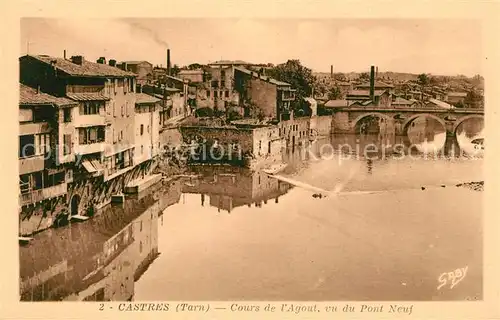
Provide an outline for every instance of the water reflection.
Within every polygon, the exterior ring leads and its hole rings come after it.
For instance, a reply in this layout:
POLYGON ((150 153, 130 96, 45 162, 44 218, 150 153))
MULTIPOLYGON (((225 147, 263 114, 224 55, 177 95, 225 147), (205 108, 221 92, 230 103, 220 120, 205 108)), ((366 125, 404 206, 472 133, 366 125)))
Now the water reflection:
MULTIPOLYGON (((63 300, 90 301, 157 300, 234 300, 243 299, 266 300, 446 300, 472 297, 481 298, 482 262, 481 195, 468 190, 444 188, 438 192, 404 191, 368 196, 347 196, 339 201, 333 198, 315 199, 308 190, 292 187, 263 173, 227 166, 200 166, 190 167, 193 177, 164 184, 126 201, 123 206, 111 206, 88 221, 42 232, 29 245, 20 248, 21 301, 63 300), (436 291, 438 275, 465 266, 469 267, 467 279, 452 291, 436 291)), ((444 150, 450 143, 441 127, 427 120, 421 124, 424 135, 410 127, 408 137, 391 135, 390 131, 357 135, 336 135, 319 140, 307 147, 283 153, 283 160, 289 164, 282 174, 327 190, 390 190, 482 180, 481 161, 459 158, 442 158, 428 162, 424 155, 435 144, 446 140, 444 150), (392 156, 391 146, 399 142, 421 146, 404 152, 418 156, 399 159, 381 156, 383 151, 392 156), (370 158, 363 152, 370 143, 380 149, 369 151, 370 158), (317 156, 331 154, 331 158, 317 156)), ((477 125, 471 134, 460 126, 454 146, 464 151, 464 143, 481 134, 481 126, 477 125)))
POLYGON ((158 255, 158 214, 174 200, 178 201, 180 196, 180 185, 178 182, 176 191, 175 184, 155 190, 151 193, 140 195, 120 206, 110 206, 87 222, 74 224, 58 229, 51 229, 34 236, 34 240, 29 245, 20 247, 20 287, 21 301, 56 301, 60 300, 77 301, 115 301, 132 300, 134 292, 134 284, 158 255), (165 195, 160 199, 159 194, 165 195))
POLYGON ((230 213, 236 208, 244 206, 251 207, 262 207, 262 205, 266 205, 268 201, 279 202, 279 197, 287 193, 291 186, 288 184, 270 177, 263 172, 253 172, 242 168, 225 166, 200 166, 191 166, 191 173, 199 176, 184 183, 182 190, 184 194, 200 194, 200 203, 202 207, 207 204, 218 209, 230 213))

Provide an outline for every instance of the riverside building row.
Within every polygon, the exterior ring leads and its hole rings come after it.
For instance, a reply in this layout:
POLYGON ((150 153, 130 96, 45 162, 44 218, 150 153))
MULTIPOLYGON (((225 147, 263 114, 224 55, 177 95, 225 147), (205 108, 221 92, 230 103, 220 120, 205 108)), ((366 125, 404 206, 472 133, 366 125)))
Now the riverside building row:
POLYGON ((137 183, 150 176, 154 159, 160 152, 159 133, 160 119, 159 100, 151 96, 136 92, 136 75, 111 65, 86 61, 83 56, 74 56, 69 59, 38 55, 27 55, 20 58, 19 143, 19 191, 20 235, 28 235, 74 216, 85 214, 89 207, 100 208, 111 202, 111 196, 121 193, 128 183, 137 183))

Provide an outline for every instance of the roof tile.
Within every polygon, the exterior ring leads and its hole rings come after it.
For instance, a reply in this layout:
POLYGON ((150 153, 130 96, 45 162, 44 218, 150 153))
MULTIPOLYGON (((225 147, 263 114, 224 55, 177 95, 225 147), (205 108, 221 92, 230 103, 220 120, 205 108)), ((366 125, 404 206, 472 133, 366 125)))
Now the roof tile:
POLYGON ((106 101, 111 99, 109 98, 104 95, 100 93, 67 93, 66 96, 71 99, 77 101, 106 101))
POLYGON ((146 104, 159 102, 161 100, 154 97, 144 93, 137 93, 136 96, 136 104, 146 104))
POLYGON ((116 67, 110 66, 105 64, 101 64, 87 61, 85 60, 82 65, 76 64, 70 60, 62 58, 43 55, 30 55, 26 57, 31 57, 49 65, 52 64, 54 65, 56 69, 60 70, 72 76, 93 77, 129 77, 136 76, 134 73, 122 70, 116 67))
POLYGON ((66 98, 57 97, 41 92, 37 93, 37 90, 28 86, 20 84, 20 96, 19 105, 42 105, 51 104, 55 105, 59 107, 66 106, 75 105, 78 103, 66 98))

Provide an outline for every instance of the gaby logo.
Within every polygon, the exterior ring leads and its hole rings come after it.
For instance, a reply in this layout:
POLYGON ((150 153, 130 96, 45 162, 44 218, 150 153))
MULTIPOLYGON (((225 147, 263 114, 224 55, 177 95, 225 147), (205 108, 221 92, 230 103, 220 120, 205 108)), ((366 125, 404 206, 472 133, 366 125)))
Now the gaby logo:
POLYGON ((440 284, 437 288, 439 290, 444 286, 448 284, 450 284, 450 289, 452 289, 462 281, 465 277, 467 273, 468 267, 468 266, 465 267, 456 269, 455 271, 442 273, 439 277, 438 280, 440 284))

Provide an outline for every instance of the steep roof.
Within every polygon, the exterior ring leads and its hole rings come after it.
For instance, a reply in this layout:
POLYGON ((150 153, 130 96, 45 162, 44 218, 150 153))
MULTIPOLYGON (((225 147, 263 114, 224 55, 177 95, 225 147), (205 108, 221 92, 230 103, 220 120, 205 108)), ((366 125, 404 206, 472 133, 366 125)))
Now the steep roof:
POLYGON ((432 98, 428 101, 438 106, 439 107, 446 109, 451 109, 455 108, 451 105, 445 102, 435 99, 432 98))
POLYGON ((459 97, 466 97, 467 95, 467 93, 461 92, 451 92, 447 93, 448 96, 459 97))
POLYGON ((20 87, 20 96, 19 105, 42 105, 51 104, 59 107, 66 106, 75 105, 78 103, 66 98, 55 97, 51 95, 41 92, 37 93, 37 90, 28 86, 19 83, 20 87))
POLYGON ((239 67, 235 67, 234 69, 247 74, 264 81, 267 81, 273 84, 280 86, 292 86, 289 83, 277 80, 267 76, 258 76, 260 75, 256 72, 254 72, 245 68, 239 67))
POLYGON ((412 101, 405 99, 401 97, 395 97, 397 98, 393 101, 392 102, 393 105, 410 105, 415 103, 415 101, 412 101))
POLYGON ((107 101, 111 99, 100 93, 67 93, 66 96, 71 99, 77 101, 107 101))
POLYGON ((159 102, 160 100, 150 95, 143 93, 136 93, 136 104, 149 104, 159 102))
POLYGON ((87 77, 134 77, 136 76, 133 72, 124 71, 116 67, 84 60, 82 65, 74 63, 70 60, 62 58, 43 55, 28 55, 20 58, 30 57, 46 64, 53 65, 56 69, 64 72, 72 76, 87 77))
POLYGON ((346 107, 349 106, 349 101, 347 100, 328 100, 330 101, 326 102, 324 106, 328 108, 342 107, 346 107))
POLYGON ((123 61, 123 63, 126 63, 128 65, 137 65, 142 63, 146 63, 150 65, 153 65, 149 62, 144 60, 142 61, 123 61))
POLYGON ((241 60, 220 60, 209 64, 210 65, 250 65, 252 64, 241 60))

